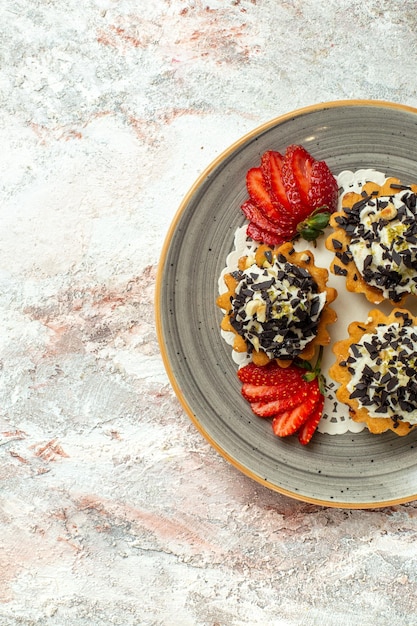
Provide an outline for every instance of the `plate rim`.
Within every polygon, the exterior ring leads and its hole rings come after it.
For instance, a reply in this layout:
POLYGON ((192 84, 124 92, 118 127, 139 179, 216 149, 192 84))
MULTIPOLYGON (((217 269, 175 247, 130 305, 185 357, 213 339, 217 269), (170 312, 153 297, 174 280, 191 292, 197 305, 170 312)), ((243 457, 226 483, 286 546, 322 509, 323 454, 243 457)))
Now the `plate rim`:
POLYGON ((228 462, 246 476, 271 490, 295 500, 330 508, 349 509, 372 509, 383 508, 411 502, 417 500, 417 494, 379 502, 336 502, 299 494, 273 483, 257 475, 232 456, 216 441, 210 436, 189 405, 175 377, 164 339, 161 302, 162 296, 162 287, 168 251, 177 226, 192 197, 214 169, 239 148, 260 134, 289 120, 308 114, 329 109, 345 107, 371 107, 397 110, 417 115, 417 108, 412 106, 383 100, 363 99, 345 99, 317 103, 302 107, 275 117, 246 133, 224 150, 204 168, 184 196, 179 205, 166 233, 161 250, 157 267, 155 286, 155 316, 156 334, 163 363, 170 383, 177 398, 191 421, 200 433, 213 448, 228 462))

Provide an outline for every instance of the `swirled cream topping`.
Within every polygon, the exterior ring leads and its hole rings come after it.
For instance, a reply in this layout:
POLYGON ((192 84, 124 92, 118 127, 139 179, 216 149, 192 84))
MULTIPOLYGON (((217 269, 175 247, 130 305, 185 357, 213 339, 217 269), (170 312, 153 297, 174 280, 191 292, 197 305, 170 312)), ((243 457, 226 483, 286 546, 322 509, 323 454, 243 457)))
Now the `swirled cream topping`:
POLYGON ((403 421, 413 424, 417 424, 417 379, 416 375, 417 357, 417 331, 413 325, 401 325, 397 323, 378 326, 373 333, 365 333, 357 343, 353 343, 349 349, 349 355, 346 364, 352 377, 347 386, 351 399, 356 398, 360 408, 366 408, 371 417, 390 418, 396 423, 403 421))
POLYGON ((381 290, 385 298, 398 302, 406 293, 417 294, 417 223, 416 194, 402 190, 392 195, 382 197, 368 196, 359 201, 350 209, 345 210, 347 214, 346 222, 341 225, 350 236, 349 251, 358 269, 366 283, 381 290))
POLYGON ((238 282, 235 295, 231 302, 232 310, 230 321, 236 332, 244 338, 250 351, 263 350, 271 358, 291 359, 298 355, 311 340, 316 336, 320 315, 326 301, 326 293, 319 293, 317 284, 306 270, 288 262, 286 258, 279 254, 277 259, 266 267, 261 268, 254 264, 244 270, 235 272, 234 275, 238 282))

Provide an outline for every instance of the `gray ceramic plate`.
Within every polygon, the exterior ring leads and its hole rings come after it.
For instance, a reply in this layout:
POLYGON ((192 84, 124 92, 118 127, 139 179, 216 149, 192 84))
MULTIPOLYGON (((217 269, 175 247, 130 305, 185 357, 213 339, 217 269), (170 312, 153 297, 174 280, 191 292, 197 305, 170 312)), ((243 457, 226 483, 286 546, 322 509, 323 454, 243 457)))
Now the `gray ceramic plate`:
POLYGON ((395 504, 417 499, 417 431, 401 438, 391 433, 374 436, 365 431, 358 434, 330 435, 317 433, 307 447, 301 447, 295 437, 279 439, 273 435, 269 421, 256 418, 240 395, 240 388, 230 350, 220 336, 219 325, 222 315, 215 305, 219 275, 233 246, 234 231, 245 222, 239 207, 246 198, 245 176, 248 169, 258 164, 261 154, 269 148, 284 152, 287 145, 294 143, 302 144, 318 159, 325 159, 335 175, 346 169, 373 168, 401 178, 403 182, 417 181, 417 110, 390 103, 370 101, 340 101, 305 108, 273 120, 244 137, 225 152, 201 175, 183 201, 168 233, 159 267, 156 298, 156 322, 161 351, 172 386, 194 424, 213 446, 228 460, 246 475, 272 489, 297 499, 329 506, 364 508, 395 504))

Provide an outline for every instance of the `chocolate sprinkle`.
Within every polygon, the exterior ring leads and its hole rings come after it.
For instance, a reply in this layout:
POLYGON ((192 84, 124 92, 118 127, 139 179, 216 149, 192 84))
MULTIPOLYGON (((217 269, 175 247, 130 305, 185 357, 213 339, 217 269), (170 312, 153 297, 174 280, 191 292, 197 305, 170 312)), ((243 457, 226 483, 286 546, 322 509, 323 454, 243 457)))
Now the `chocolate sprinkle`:
POLYGON ((367 407, 371 416, 391 417, 395 423, 403 420, 407 422, 407 414, 417 411, 417 344, 417 332, 410 327, 411 317, 406 313, 398 312, 397 317, 403 317, 403 326, 396 322, 389 325, 379 324, 377 332, 365 334, 359 342, 351 345, 349 350, 350 354, 347 361, 353 365, 348 370, 355 378, 355 387, 351 390, 350 398, 357 400, 360 406, 367 407), (368 355, 368 359, 364 361, 363 353, 368 355), (383 366, 384 374, 380 373, 383 366))
POLYGON ((230 322, 235 331, 246 340, 249 352, 260 349, 264 350, 271 358, 295 358, 316 335, 324 301, 314 279, 307 270, 289 262, 283 255, 279 255, 270 270, 276 273, 276 280, 266 268, 264 272, 255 265, 247 270, 238 272, 236 292, 232 298, 232 310, 230 314, 230 322), (253 301, 256 306, 251 305, 253 311, 249 314, 246 309, 253 301), (262 314, 258 317, 259 306, 263 309, 262 314))
POLYGON ((411 190, 411 187, 405 185, 393 183, 391 183, 390 186, 392 189, 399 190, 411 190))
POLYGON ((347 275, 347 271, 346 269, 334 264, 333 267, 335 275, 345 276, 347 275))

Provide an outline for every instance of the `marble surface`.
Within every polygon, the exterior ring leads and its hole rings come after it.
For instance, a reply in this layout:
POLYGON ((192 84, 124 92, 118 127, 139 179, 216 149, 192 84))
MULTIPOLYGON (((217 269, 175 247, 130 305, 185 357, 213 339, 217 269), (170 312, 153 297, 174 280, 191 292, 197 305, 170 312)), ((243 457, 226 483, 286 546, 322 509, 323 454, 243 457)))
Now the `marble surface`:
POLYGON ((165 234, 184 195, 203 168, 240 136, 276 116, 316 102, 355 98, 384 99, 417 107, 415 2, 388 0, 207 0, 4 0, 0 5, 1 240, 0 245, 0 625, 49 626, 238 626, 242 625, 407 626, 417 623, 417 503, 375 510, 339 510, 302 503, 267 490, 228 465, 201 437, 182 410, 168 382, 156 340, 153 305, 156 269, 165 234))

